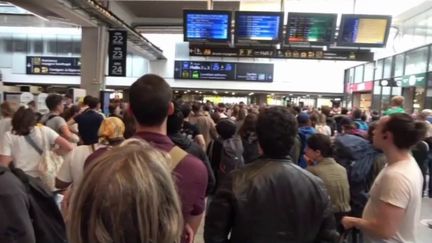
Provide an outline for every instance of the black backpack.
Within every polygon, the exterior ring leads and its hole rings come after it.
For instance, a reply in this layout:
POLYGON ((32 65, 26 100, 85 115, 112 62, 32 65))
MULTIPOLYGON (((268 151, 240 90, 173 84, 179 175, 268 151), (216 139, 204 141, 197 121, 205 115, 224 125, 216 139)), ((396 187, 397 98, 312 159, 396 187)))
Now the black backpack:
POLYGON ((241 138, 237 136, 232 138, 222 141, 222 149, 221 154, 220 169, 222 174, 227 174, 233 170, 241 167, 244 166, 243 152, 243 148, 241 138))
MULTIPOLYGON (((66 243, 67 241, 65 225, 63 218, 55 201, 54 196, 39 180, 29 176, 23 171, 20 169, 14 168, 10 168, 10 171, 25 185, 29 199, 29 214, 31 218, 36 240, 37 243, 66 243)), ((4 167, 0 167, 0 175, 4 173, 8 169, 4 167)))

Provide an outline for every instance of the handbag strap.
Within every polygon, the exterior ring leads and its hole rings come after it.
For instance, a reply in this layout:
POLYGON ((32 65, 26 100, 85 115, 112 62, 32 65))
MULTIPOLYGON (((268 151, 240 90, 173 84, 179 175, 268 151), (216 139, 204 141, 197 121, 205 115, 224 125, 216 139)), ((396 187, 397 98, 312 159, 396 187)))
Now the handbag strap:
POLYGON ((41 155, 43 154, 43 151, 35 142, 30 136, 30 134, 25 136, 24 136, 27 142, 41 155))

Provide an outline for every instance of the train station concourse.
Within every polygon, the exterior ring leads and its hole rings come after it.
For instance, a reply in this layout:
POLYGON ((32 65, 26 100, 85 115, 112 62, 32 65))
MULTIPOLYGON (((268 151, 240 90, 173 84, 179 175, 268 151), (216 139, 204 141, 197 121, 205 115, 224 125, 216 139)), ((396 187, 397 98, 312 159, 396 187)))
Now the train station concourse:
POLYGON ((87 0, 8 0, 0 3, 0 243, 174 243, 311 243, 316 242, 373 243, 377 242, 432 243, 432 31, 432 0, 87 0))

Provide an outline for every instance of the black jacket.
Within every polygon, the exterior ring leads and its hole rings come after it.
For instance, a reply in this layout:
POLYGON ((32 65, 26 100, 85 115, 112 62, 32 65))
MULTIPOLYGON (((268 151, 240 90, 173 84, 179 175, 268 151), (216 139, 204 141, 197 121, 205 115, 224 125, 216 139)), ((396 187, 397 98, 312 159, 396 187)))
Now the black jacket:
POLYGON ((174 144, 178 146, 182 149, 186 151, 187 153, 191 154, 199 159, 203 162, 207 169, 208 175, 208 184, 206 192, 206 196, 207 195, 211 192, 212 192, 215 187, 216 183, 215 177, 208 158, 206 154, 200 146, 194 142, 193 142, 184 135, 179 133, 175 133, 173 134, 168 134, 169 137, 174 144))
POLYGON ((238 170, 234 171, 222 182, 209 206, 205 222, 204 238, 206 243, 304 243, 327 242, 337 242, 338 234, 335 229, 334 217, 328 195, 322 181, 317 177, 295 165, 290 159, 268 159, 262 158, 238 170), (231 231, 230 239, 227 237, 231 231))

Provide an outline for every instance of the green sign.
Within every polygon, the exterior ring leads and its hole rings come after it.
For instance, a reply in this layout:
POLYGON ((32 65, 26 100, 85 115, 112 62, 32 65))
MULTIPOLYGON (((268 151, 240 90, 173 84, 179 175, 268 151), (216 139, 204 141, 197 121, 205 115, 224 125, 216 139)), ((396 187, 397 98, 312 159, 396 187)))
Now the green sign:
POLYGON ((398 86, 401 87, 424 87, 426 82, 426 73, 423 73, 419 74, 407 75, 403 76, 401 80, 396 78, 395 81, 396 81, 398 86))

